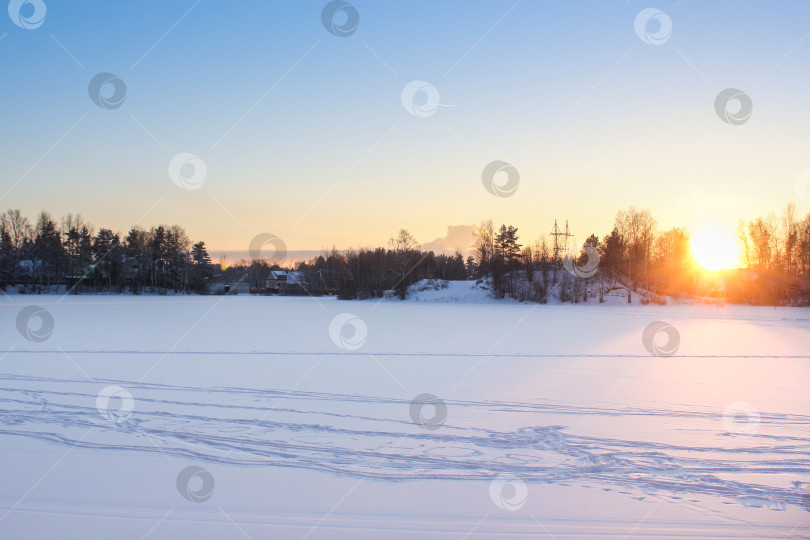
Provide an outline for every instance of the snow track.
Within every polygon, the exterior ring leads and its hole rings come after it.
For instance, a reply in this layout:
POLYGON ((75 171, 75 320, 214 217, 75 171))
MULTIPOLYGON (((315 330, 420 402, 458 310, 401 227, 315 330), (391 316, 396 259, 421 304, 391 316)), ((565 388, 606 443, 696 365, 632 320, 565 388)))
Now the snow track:
POLYGON ((174 538, 514 538, 547 536, 557 538, 806 538, 810 536, 810 379, 808 310, 703 307, 529 306, 515 303, 349 302, 303 298, 71 298, 60 304, 45 296, 34 299, 54 316, 54 336, 38 344, 16 333, 16 315, 29 297, 0 308, 0 321, 8 331, 0 352, 0 538, 50 538, 54 530, 70 531, 64 537, 174 538), (642 331, 651 321, 670 321, 679 331, 681 345, 674 356, 654 357, 641 344, 642 331), (329 336, 330 321, 346 312, 363 321, 369 334, 358 350, 346 350, 329 336), (180 472, 190 466, 204 468, 216 482, 211 499, 196 503, 176 487, 180 472), (492 491, 503 478, 526 491, 492 491), (426 405, 415 398, 426 395, 437 398, 426 405))
POLYGON ((751 437, 738 437, 724 433, 716 412, 694 408, 666 409, 591 407, 511 402, 447 401, 455 416, 467 419, 466 426, 449 421, 435 432, 419 428, 407 417, 408 401, 386 397, 243 388, 199 388, 117 380, 89 381, 8 375, 0 376, 0 402, 3 424, 0 435, 26 437, 79 448, 160 453, 214 463, 248 466, 280 466, 330 472, 355 477, 394 481, 426 479, 486 480, 505 473, 530 482, 614 487, 641 497, 650 492, 674 498, 700 494, 731 500, 745 500, 780 508, 803 505, 802 492, 795 486, 778 486, 732 479, 735 474, 768 475, 793 475, 810 472, 810 438, 800 434, 810 432, 810 416, 761 412, 761 432, 751 437), (557 417, 614 417, 619 416, 716 428, 711 446, 658 443, 647 440, 577 435, 552 421, 557 417), (127 389, 137 399, 137 412, 115 423, 100 414, 95 402, 99 387, 113 384, 127 389), (505 431, 480 427, 487 417, 507 415, 519 426, 505 431))

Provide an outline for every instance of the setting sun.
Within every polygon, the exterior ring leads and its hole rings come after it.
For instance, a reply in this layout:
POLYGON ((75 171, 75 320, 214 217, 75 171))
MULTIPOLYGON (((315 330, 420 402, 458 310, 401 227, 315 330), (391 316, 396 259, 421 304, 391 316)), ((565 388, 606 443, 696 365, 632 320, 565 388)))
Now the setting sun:
POLYGON ((714 225, 710 225, 702 228, 692 235, 690 241, 691 251, 696 263, 707 270, 719 270, 737 267, 739 263, 739 246, 734 233, 722 227, 714 225))

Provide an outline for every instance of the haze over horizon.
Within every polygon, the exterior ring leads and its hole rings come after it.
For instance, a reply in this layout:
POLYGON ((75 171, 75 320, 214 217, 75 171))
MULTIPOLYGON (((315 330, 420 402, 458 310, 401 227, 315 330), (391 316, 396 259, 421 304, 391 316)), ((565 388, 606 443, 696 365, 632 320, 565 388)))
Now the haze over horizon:
MULTIPOLYGON (((328 32, 321 17, 326 2, 234 4, 204 0, 159 4, 48 3, 46 19, 34 31, 19 27, 6 17, 0 25, 0 67, 16 76, 4 80, 4 160, 0 208, 19 208, 31 218, 44 208, 55 216, 78 212, 93 224, 126 232, 132 225, 180 224, 193 240, 205 240, 212 254, 245 251, 254 236, 268 231, 282 238, 290 251, 382 245, 401 228, 407 228, 423 245, 444 237, 451 226, 470 226, 484 219, 515 225, 526 243, 549 231, 555 219, 569 222, 578 239, 609 232, 616 212, 631 205, 650 210, 663 230, 678 225, 694 230, 709 222, 733 229, 738 220, 779 211, 791 201, 802 216, 810 209, 810 198, 796 192, 796 177, 810 167, 806 154, 810 116, 805 72, 810 53, 807 28, 810 4, 782 4, 777 11, 765 4, 662 2, 655 5, 673 25, 658 44, 643 41, 633 25, 646 5, 635 2, 582 2, 554 5, 528 1, 504 2, 385 3, 353 2, 360 23, 344 37, 328 32), (717 95, 731 87, 750 95, 754 110, 741 126, 723 122, 714 108, 717 95), (500 159, 519 172, 519 186, 511 196, 494 196, 482 186, 482 169, 500 159), (122 101, 105 107, 93 102, 91 81, 104 72, 117 76, 126 85, 122 101), (204 180, 183 189, 170 178, 170 163, 189 176, 204 168, 204 180), (412 81, 425 81, 412 87, 410 103, 402 98, 412 81)), ((109 79, 96 99, 116 98, 109 79)), ((656 18, 647 27, 653 36, 661 31, 656 18)))

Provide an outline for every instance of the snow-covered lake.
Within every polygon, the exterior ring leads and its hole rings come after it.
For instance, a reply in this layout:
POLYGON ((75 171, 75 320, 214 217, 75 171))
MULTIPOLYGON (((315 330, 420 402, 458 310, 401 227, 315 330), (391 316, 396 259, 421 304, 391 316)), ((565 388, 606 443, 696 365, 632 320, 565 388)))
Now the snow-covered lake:
POLYGON ((612 305, 546 306, 511 303, 339 301, 331 298, 229 297, 15 296, 0 298, 3 343, 0 354, 0 538, 251 539, 464 538, 684 538, 808 538, 810 526, 810 310, 783 308, 612 305), (645 343, 644 329, 656 321, 670 324, 645 343))

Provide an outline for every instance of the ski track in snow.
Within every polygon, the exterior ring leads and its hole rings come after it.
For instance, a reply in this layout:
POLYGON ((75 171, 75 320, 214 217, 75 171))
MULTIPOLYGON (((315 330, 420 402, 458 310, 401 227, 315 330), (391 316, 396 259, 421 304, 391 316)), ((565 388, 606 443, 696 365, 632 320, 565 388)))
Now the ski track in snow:
POLYGON ((81 380, 2 374, 0 378, 0 434, 35 439, 68 446, 109 451, 150 452, 229 465, 294 467, 363 478, 397 481, 425 479, 486 480, 505 473, 531 483, 548 483, 612 489, 641 499, 649 494, 674 499, 704 496, 778 509, 804 504, 800 482, 784 485, 790 479, 810 472, 810 438, 806 437, 810 416, 761 412, 761 428, 755 436, 737 438, 724 432, 717 411, 698 408, 596 407, 559 404, 483 401, 446 401, 454 414, 437 430, 427 430, 410 422, 408 400, 370 396, 225 387, 203 388, 113 380, 81 380), (635 416, 658 422, 677 419, 684 441, 696 439, 688 432, 700 432, 701 440, 711 439, 713 446, 695 446, 646 441, 640 432, 638 440, 575 434, 578 417, 614 417, 635 416), (136 411, 115 423, 96 409, 96 397, 101 386, 118 384, 134 395, 136 411), (506 417, 513 429, 482 428, 506 417), (774 485, 759 484, 765 474, 774 479, 774 485), (368 413, 360 415, 340 411, 358 410, 358 403, 368 413), (560 418, 571 418, 570 425, 561 425, 560 418))

